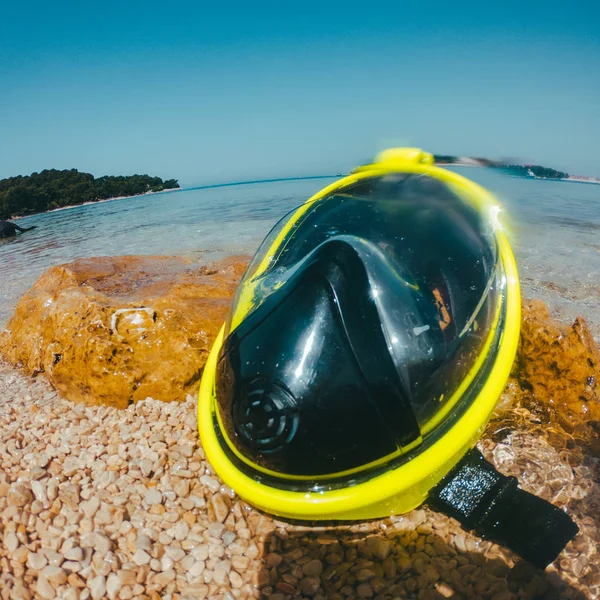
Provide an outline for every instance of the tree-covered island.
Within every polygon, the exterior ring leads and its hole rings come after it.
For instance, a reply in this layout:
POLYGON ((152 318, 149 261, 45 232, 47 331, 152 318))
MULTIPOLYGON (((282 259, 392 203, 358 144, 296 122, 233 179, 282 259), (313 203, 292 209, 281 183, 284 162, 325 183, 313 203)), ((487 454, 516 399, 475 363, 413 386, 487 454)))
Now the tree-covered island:
POLYGON ((27 176, 12 177, 0 180, 0 220, 8 218, 47 211, 59 208, 123 196, 130 196, 179 188, 178 180, 172 179, 164 181, 159 177, 153 177, 146 175, 118 176, 103 176, 95 179, 92 174, 80 172, 76 169, 64 170, 49 169, 27 176))

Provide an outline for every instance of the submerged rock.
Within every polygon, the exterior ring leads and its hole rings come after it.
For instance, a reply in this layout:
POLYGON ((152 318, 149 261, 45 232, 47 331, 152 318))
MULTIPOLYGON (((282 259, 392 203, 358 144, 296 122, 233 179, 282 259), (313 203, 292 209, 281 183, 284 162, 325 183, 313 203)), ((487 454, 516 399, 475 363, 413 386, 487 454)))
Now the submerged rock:
POLYGON ((513 373, 520 385, 522 393, 541 408, 550 409, 552 420, 557 420, 569 429, 577 428, 580 424, 600 420, 600 351, 596 345, 585 321, 578 317, 571 326, 564 325, 551 319, 546 305, 538 300, 524 302, 520 345, 513 373))
POLYGON ((21 367, 31 374, 43 372, 63 397, 74 401, 123 407, 130 403, 150 397, 166 401, 183 400, 188 393, 195 393, 211 345, 225 319, 233 292, 248 262, 247 257, 233 257, 211 266, 198 266, 181 257, 138 256, 81 259, 61 266, 50 268, 20 300, 6 330, 0 334, 0 355, 9 362, 21 367))

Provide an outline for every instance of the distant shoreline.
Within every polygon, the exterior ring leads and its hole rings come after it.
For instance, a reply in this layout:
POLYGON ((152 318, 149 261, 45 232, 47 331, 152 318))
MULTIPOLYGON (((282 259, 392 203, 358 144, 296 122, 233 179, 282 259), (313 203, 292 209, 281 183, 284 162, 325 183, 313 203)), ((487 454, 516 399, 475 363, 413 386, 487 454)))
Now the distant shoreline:
MULTIPOLYGON (((560 177, 542 177, 535 175, 514 175, 514 177, 526 179, 530 179, 552 181, 562 181, 593 184, 600 185, 600 179, 574 176, 571 176, 562 178, 560 177)), ((480 164, 466 163, 457 162, 453 163, 436 163, 436 166, 445 167, 469 167, 492 168, 497 168, 497 167, 480 164)))
POLYGON ((176 188, 160 190, 155 192, 151 191, 130 196, 121 196, 92 201, 57 208, 50 210, 10 217, 10 220, 16 220, 42 214, 47 214, 89 205, 97 204, 119 200, 163 193, 198 190, 244 185, 248 185, 264 183, 274 183, 284 181, 313 180, 318 179, 333 179, 345 177, 347 175, 341 174, 329 175, 307 176, 267 179, 214 184, 195 186, 184 188, 176 188))
POLYGON ((38 215, 52 213, 76 208, 84 206, 103 203, 130 198, 136 198, 148 195, 162 194, 163 193, 181 191, 181 188, 175 188, 173 189, 166 189, 158 191, 151 191, 140 194, 136 194, 131 196, 122 196, 114 197, 81 203, 57 208, 45 211, 10 217, 10 220, 16 220, 38 215))
POLYGON ((569 177, 560 180, 565 181, 567 181, 581 183, 596 184, 596 185, 600 184, 600 179, 594 179, 575 177, 577 176, 573 177, 569 177))

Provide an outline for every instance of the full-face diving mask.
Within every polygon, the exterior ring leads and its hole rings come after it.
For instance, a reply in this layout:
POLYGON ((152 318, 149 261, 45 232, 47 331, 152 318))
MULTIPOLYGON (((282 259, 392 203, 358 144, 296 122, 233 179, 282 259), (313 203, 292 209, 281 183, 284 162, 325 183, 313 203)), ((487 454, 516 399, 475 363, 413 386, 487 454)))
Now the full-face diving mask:
POLYGON ((517 270, 511 248, 498 220, 499 205, 487 191, 457 174, 432 166, 433 156, 411 148, 384 152, 378 160, 325 189, 281 220, 268 235, 249 266, 235 295, 229 319, 216 341, 206 365, 200 390, 199 430, 207 456, 219 476, 245 500, 268 512, 293 519, 319 520, 372 518, 408 512, 425 501, 460 520, 465 526, 506 545, 540 567, 549 564, 578 530, 565 512, 517 488, 516 479, 502 476, 473 447, 482 433, 507 380, 516 353, 520 322, 520 296, 517 270))

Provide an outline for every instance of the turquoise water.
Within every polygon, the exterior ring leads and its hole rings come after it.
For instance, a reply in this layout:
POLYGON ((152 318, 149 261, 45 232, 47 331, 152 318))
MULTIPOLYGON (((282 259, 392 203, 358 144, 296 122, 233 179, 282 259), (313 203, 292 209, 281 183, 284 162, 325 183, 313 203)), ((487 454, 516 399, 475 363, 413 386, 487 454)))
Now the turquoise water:
MULTIPOLYGON (((46 268, 82 257, 109 255, 154 254, 185 255, 203 262, 210 262, 234 253, 252 253, 272 226, 279 218, 330 182, 334 178, 283 181, 186 190, 117 200, 28 217, 18 221, 23 226, 37 225, 38 229, 0 244, 0 325, 4 325, 10 316, 19 296, 29 288, 46 268)), ((524 296, 546 299, 558 318, 572 319, 580 313, 591 322, 596 339, 600 340, 600 185, 512 178, 491 170, 479 168, 455 168, 459 172, 487 187, 498 195, 514 223, 512 237, 520 271, 524 296)))

